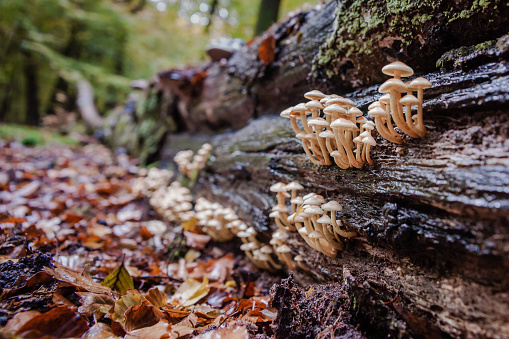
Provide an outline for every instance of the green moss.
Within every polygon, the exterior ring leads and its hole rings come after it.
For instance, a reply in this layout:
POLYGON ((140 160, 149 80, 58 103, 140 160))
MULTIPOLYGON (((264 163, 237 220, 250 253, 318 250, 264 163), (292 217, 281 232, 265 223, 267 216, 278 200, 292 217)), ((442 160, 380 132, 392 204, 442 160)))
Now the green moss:
POLYGON ((22 143, 27 146, 55 144, 76 145, 77 141, 69 137, 60 135, 58 133, 50 132, 40 128, 14 124, 0 124, 0 139, 3 139, 11 141, 17 141, 22 143))

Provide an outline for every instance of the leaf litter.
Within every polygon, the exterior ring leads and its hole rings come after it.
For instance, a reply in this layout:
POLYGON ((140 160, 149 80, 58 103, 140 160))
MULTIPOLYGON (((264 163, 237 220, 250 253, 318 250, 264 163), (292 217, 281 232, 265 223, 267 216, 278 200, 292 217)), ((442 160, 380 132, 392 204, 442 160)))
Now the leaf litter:
POLYGON ((165 222, 151 208, 145 199, 132 190, 132 183, 137 177, 136 161, 124 155, 114 155, 105 147, 91 140, 87 145, 73 149, 61 146, 31 148, 15 143, 1 142, 0 155, 1 184, 0 197, 0 337, 45 338, 243 338, 272 336, 271 325, 276 316, 275 310, 269 307, 268 291, 262 289, 252 280, 243 278, 242 270, 255 271, 245 258, 213 242, 209 236, 200 232, 194 219, 181 224, 165 222))

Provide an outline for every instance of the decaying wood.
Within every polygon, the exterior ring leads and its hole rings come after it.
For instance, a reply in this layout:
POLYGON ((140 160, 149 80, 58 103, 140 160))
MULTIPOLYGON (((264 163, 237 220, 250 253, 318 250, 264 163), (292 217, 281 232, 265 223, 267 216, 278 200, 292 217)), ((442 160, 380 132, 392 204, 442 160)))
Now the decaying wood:
POLYGON ((267 67, 260 62, 257 52, 263 37, 233 56, 228 63, 210 65, 198 91, 180 90, 180 99, 187 115, 183 130, 194 134, 175 133, 169 136, 163 150, 163 159, 171 159, 179 149, 197 149, 205 141, 214 144, 214 155, 194 189, 197 195, 232 206, 245 222, 256 227, 268 239, 275 226, 267 216, 275 200, 268 187, 277 181, 302 183, 307 190, 340 201, 344 208, 342 218, 348 229, 357 231, 359 235, 348 241, 346 250, 333 260, 309 248, 299 236, 293 235, 290 242, 294 254, 301 254, 311 271, 294 273, 299 283, 336 282, 345 285, 356 311, 356 320, 372 335, 407 337, 509 337, 509 148, 509 37, 507 33, 509 7, 497 0, 479 9, 475 4, 447 0, 433 5, 421 3, 404 7, 401 1, 331 1, 309 12, 297 14, 268 31, 277 39, 276 61, 267 67), (335 166, 314 166, 306 157, 287 120, 276 115, 283 109, 304 100, 301 95, 312 88, 343 95, 355 101, 363 111, 379 96, 377 88, 385 79, 380 70, 383 65, 398 58, 433 83, 433 88, 425 92, 425 125, 430 133, 422 139, 407 138, 403 145, 392 144, 379 136, 371 156, 377 164, 360 169, 342 170, 335 166), (370 6, 384 12, 384 21, 366 30, 348 31, 351 25, 363 25, 357 20, 374 20, 370 6), (232 127, 238 130, 213 135, 196 132, 232 127), (397 20, 407 21, 407 29, 398 24, 397 20), (454 19, 463 10, 470 14, 454 19), (418 16, 423 22, 408 22, 418 16), (398 4, 402 11, 393 11, 398 4))

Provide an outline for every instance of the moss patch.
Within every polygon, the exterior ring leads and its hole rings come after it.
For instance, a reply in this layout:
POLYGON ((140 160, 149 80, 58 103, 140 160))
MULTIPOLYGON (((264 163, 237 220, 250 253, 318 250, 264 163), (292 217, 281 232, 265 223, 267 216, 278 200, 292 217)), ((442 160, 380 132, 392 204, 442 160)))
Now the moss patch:
POLYGON ((50 132, 40 128, 14 124, 0 124, 0 139, 13 140, 20 142, 25 145, 30 146, 53 144, 57 144, 74 145, 78 143, 76 140, 70 137, 59 135, 58 133, 50 132))

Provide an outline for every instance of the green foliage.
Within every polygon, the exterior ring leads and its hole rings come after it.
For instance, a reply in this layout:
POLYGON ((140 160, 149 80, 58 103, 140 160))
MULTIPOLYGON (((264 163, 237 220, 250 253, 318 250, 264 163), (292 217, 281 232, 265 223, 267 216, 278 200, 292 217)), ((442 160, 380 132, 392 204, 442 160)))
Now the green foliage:
POLYGON ((69 137, 59 135, 58 133, 54 133, 39 129, 39 128, 13 124, 0 124, 0 139, 11 141, 18 141, 25 145, 29 145, 33 146, 38 145, 59 144, 76 145, 77 141, 69 137))

